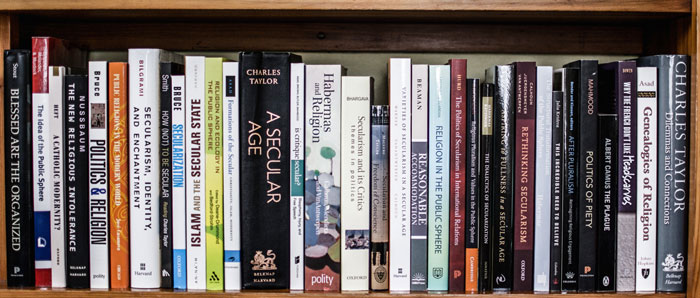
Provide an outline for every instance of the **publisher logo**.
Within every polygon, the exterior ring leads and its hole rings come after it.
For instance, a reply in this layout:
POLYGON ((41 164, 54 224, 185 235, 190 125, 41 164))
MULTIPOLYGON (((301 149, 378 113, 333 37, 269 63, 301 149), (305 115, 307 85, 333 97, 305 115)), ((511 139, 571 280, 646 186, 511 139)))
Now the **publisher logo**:
POLYGON ((435 267, 437 268, 433 268, 432 272, 432 276, 436 279, 441 279, 443 276, 443 268, 439 268, 435 267))
POLYGON ((262 251, 257 251, 250 263, 253 265, 251 270, 276 270, 277 268, 274 262, 276 258, 276 254, 271 250, 267 250, 266 255, 262 255, 262 251))
POLYGON ((387 277, 387 275, 386 268, 383 266, 378 266, 375 270, 373 274, 376 282, 381 283, 385 282, 387 277))
POLYGON ((667 254, 667 255, 663 263, 661 264, 664 272, 680 272, 684 271, 684 267, 683 264, 685 260, 682 254, 678 253, 676 257, 674 258, 672 254, 667 254))
POLYGON ((645 280, 646 279, 648 278, 650 273, 650 269, 646 268, 644 268, 641 270, 642 276, 645 280))

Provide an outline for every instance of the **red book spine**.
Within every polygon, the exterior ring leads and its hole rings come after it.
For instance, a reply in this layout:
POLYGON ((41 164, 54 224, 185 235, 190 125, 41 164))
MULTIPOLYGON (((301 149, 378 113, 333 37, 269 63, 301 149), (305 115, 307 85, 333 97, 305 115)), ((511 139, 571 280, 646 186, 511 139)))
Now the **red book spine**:
POLYGON ((536 116, 535 112, 536 90, 536 64, 532 62, 515 62, 516 75, 515 82, 516 87, 515 164, 515 191, 514 216, 515 221, 514 234, 513 291, 523 292, 533 290, 534 216, 535 199, 534 195, 535 163, 535 122, 536 116))
POLYGON ((450 61, 451 71, 451 104, 452 108, 451 115, 451 165, 450 198, 450 228, 449 251, 449 268, 450 276, 448 290, 452 293, 465 293, 465 216, 466 172, 466 118, 467 114, 466 91, 466 77, 467 63, 466 59, 454 59, 450 61))

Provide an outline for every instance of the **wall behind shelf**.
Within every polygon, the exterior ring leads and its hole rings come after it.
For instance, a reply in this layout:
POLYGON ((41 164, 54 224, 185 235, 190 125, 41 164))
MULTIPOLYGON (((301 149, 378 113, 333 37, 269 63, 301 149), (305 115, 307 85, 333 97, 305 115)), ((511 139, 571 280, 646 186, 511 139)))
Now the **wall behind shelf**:
MULTIPOLYGON (((302 56, 303 61, 308 64, 341 64, 347 68, 347 75, 356 76, 373 76, 375 83, 374 87, 375 103, 384 104, 388 103, 387 70, 387 63, 390 58, 412 58, 413 64, 445 64, 450 58, 468 58, 468 78, 480 78, 483 82, 485 69, 497 64, 505 64, 517 61, 535 61, 541 66, 552 66, 558 68, 564 64, 579 59, 598 59, 600 63, 635 58, 635 56, 595 55, 528 55, 506 54, 479 54, 423 53, 344 53, 294 52, 302 56)), ((114 52, 108 51, 92 51, 88 57, 92 60, 127 61, 127 51, 114 52)), ((220 56, 237 61, 239 52, 233 51, 229 52, 179 52, 184 55, 220 56)))

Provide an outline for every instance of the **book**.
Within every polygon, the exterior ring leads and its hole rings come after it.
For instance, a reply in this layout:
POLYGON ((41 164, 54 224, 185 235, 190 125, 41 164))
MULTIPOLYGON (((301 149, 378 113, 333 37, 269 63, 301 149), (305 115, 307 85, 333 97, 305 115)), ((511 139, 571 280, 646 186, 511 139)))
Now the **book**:
POLYGON ((465 124, 467 133, 466 136, 466 174, 467 184, 465 210, 465 291, 473 293, 478 292, 479 270, 479 211, 478 207, 479 195, 478 173, 479 169, 479 127, 480 129, 479 118, 480 88, 479 79, 467 79, 466 83, 467 94, 465 102, 467 111, 465 124))
POLYGON ((493 121, 494 149, 494 163, 493 174, 494 204, 492 209, 493 233, 494 246, 492 246, 492 264, 493 288, 494 292, 511 291, 513 282, 513 254, 513 191, 513 176, 514 172, 513 155, 515 119, 515 94, 514 81, 515 71, 513 65, 499 65, 487 70, 487 77, 495 84, 493 121))
POLYGON ((222 69, 222 80, 224 88, 223 99, 223 145, 224 153, 223 174, 224 246, 224 290, 241 290, 240 235, 240 170, 239 105, 239 62, 223 62, 222 69))
POLYGON ((64 164, 64 143, 65 135, 63 111, 64 109, 64 77, 67 69, 63 66, 51 66, 49 69, 49 100, 51 112, 51 116, 49 120, 50 138, 52 159, 51 168, 52 183, 50 191, 51 197, 51 263, 52 271, 51 282, 53 288, 62 288, 66 287, 66 239, 65 229, 66 225, 65 216, 65 200, 64 193, 65 189, 64 164))
POLYGON ((429 200, 428 207, 428 291, 448 292, 449 270, 449 252, 448 237, 450 193, 449 185, 450 177, 450 116, 451 112, 450 105, 450 65, 429 65, 428 100, 429 119, 428 136, 428 196, 429 200))
POLYGON ((170 74, 171 106, 171 146, 172 166, 171 170, 172 176, 172 227, 172 278, 173 288, 181 290, 187 289, 187 206, 186 201, 187 193, 185 188, 186 184, 187 159, 185 146, 186 142, 186 116, 185 79, 184 75, 174 75, 170 74))
POLYGON ((388 290, 388 280, 389 216, 389 161, 388 157, 389 153, 389 114, 387 105, 373 105, 371 108, 371 159, 371 214, 370 222, 371 226, 370 237, 370 289, 374 291, 388 290))
POLYGON ((341 84, 341 133, 343 137, 341 141, 341 215, 352 220, 344 222, 341 226, 341 232, 344 245, 341 250, 341 291, 369 291, 369 267, 367 263, 370 256, 370 169, 370 104, 372 100, 373 86, 373 81, 371 77, 363 77, 343 76, 341 84))
POLYGON ((579 91, 577 107, 578 113, 578 124, 580 128, 578 132, 577 161, 578 210, 578 253, 578 292, 590 292, 595 291, 596 259, 596 233, 597 229, 596 194, 597 188, 596 184, 597 162, 597 145, 598 71, 598 60, 578 60, 565 65, 565 67, 572 67, 579 70, 579 91))
POLYGON ((563 178, 564 172, 564 141, 563 137, 564 123, 564 116, 563 103, 564 95, 562 91, 552 91, 552 102, 551 127, 552 131, 551 158, 551 216, 550 223, 551 227, 550 231, 551 239, 550 245, 549 278, 550 282, 549 287, 549 292, 560 292, 562 289, 561 284, 562 276, 561 271, 562 267, 563 245, 563 200, 564 182, 563 178))
POLYGON ((305 240, 305 287, 306 291, 340 291, 341 255, 340 215, 341 195, 341 163, 342 159, 341 144, 341 77, 344 71, 340 65, 306 65, 305 102, 306 135, 305 172, 305 240))
POLYGON ((410 186, 411 122, 411 58, 390 58, 389 63, 389 110, 390 114, 389 131, 389 195, 390 199, 389 210, 389 242, 394 249, 390 250, 389 257, 389 289, 393 292, 406 292, 410 290, 410 256, 411 246, 410 237, 411 233, 410 220, 410 186))
POLYGON ((207 57, 205 61, 205 103, 205 170, 205 208, 206 264, 207 279, 206 286, 207 290, 224 290, 224 272, 223 263, 224 259, 223 220, 223 163, 222 140, 223 126, 222 116, 223 90, 222 86, 223 72, 222 68, 223 58, 207 57))
POLYGON ((636 141, 638 150, 637 155, 638 166, 636 170, 637 187, 636 208, 636 281, 635 288, 636 292, 656 292, 656 243, 657 237, 656 233, 657 183, 657 123, 658 119, 657 84, 656 79, 658 70, 654 67, 637 67, 637 137, 636 141))
POLYGON ((263 288, 289 288, 289 222, 290 156, 288 151, 281 148, 290 142, 289 124, 290 112, 289 98, 290 94, 290 63, 299 62, 301 57, 287 53, 245 52, 240 54, 239 70, 241 75, 240 84, 240 129, 241 139, 245 139, 240 149, 241 157, 241 184, 246 186, 246 195, 241 197, 241 229, 242 261, 245 265, 242 269, 242 285, 244 289, 263 288))
POLYGON ((89 198, 89 180, 84 178, 89 176, 88 127, 85 123, 88 123, 88 78, 84 75, 66 75, 64 79, 65 87, 64 105, 65 135, 65 153, 67 157, 65 161, 65 169, 66 231, 67 252, 66 256, 67 274, 66 283, 68 288, 89 288, 91 279, 90 275, 89 198))
POLYGON ((426 256, 428 252, 427 234, 428 224, 428 119, 428 65, 415 63, 412 67, 411 82, 411 133, 411 166, 410 170, 411 176, 411 232, 410 291, 427 291, 427 260, 426 256))
POLYGON ((534 229, 533 290, 537 292, 550 292, 550 245, 552 242, 551 229, 552 193, 552 124, 554 116, 552 110, 553 68, 548 66, 538 66, 537 69, 535 137, 536 142, 535 151, 535 180, 534 199, 534 229))
POLYGON ((129 158, 130 172, 130 235, 132 239, 130 252, 131 288, 159 288, 161 283, 160 224, 159 220, 160 208, 158 201, 160 190, 160 178, 161 167, 158 161, 160 132, 160 123, 156 120, 160 115, 160 62, 173 62, 182 64, 182 56, 159 49, 129 49, 129 78, 139 78, 139 80, 130 80, 129 97, 129 144, 130 154, 129 158))
POLYGON ((205 212, 207 207, 205 203, 205 172, 206 168, 204 147, 205 135, 205 58, 201 56, 186 56, 185 61, 185 130, 186 182, 185 186, 186 192, 186 242, 186 277, 188 290, 206 290, 206 239, 204 235, 205 231, 205 212))
POLYGON ((290 129, 291 133, 290 152, 290 243, 290 290, 295 291, 304 291, 304 182, 305 170, 304 166, 305 152, 305 66, 303 63, 294 63, 290 65, 290 129))
POLYGON ((465 284, 465 203, 464 198, 466 194, 466 163, 467 149, 466 145, 467 131, 466 116, 467 112, 466 93, 466 85, 467 61, 463 59, 453 59, 448 62, 451 68, 451 131, 450 143, 451 147, 450 156, 451 169, 450 186, 450 215, 449 254, 450 258, 449 269, 450 274, 449 293, 463 293, 465 284))
POLYGON ((479 271, 478 275, 479 279, 479 292, 482 293, 492 291, 493 287, 492 280, 492 255, 491 251, 493 235, 491 211, 493 204, 494 190, 492 186, 492 180, 494 163, 493 159, 494 155, 493 149, 494 145, 493 128, 493 108, 494 87, 493 83, 482 83, 481 88, 480 110, 481 114, 479 135, 479 186, 480 192, 479 205, 479 271))
POLYGON ((88 131, 89 141, 88 147, 89 153, 89 221, 90 245, 89 249, 90 259, 90 288, 99 289, 109 289, 109 228, 108 223, 109 217, 108 213, 109 205, 108 180, 108 139, 107 124, 109 120, 107 104, 108 90, 108 63, 104 61, 89 61, 88 74, 89 93, 88 97, 89 127, 88 131))
POLYGON ((687 246, 689 190, 688 179, 689 145, 688 116, 689 108, 688 103, 691 90, 689 83, 691 62, 689 56, 683 55, 661 55, 657 56, 642 57, 636 61, 638 66, 658 67, 658 141, 659 147, 657 159, 659 164, 657 177, 665 177, 658 180, 657 193, 658 197, 657 214, 657 245, 656 290, 660 292, 681 292, 686 291, 688 258, 687 246))
POLYGON ((33 223, 32 171, 26 170, 32 167, 31 149, 32 139, 30 130, 31 122, 31 70, 31 52, 27 50, 4 50, 4 109, 5 187, 5 206, 7 283, 8 287, 33 287, 35 283, 33 223))
POLYGON ((128 159, 129 155, 128 136, 128 64, 121 62, 109 62, 109 113, 109 151, 108 155, 109 161, 108 167, 110 180, 108 189, 109 193, 110 207, 109 213, 110 219, 110 287, 114 289, 128 289, 130 284, 129 255, 129 173, 129 166, 128 159))

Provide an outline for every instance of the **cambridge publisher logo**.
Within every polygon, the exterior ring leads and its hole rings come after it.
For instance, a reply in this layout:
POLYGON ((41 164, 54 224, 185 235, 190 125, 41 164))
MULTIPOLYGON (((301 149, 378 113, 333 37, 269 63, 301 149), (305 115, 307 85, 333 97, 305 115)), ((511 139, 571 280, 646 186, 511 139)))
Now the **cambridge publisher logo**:
POLYGON ((277 268, 274 262, 276 258, 276 254, 271 250, 267 250, 266 256, 262 254, 262 251, 257 251, 253 259, 250 263, 253 265, 252 270, 276 270, 277 268))

